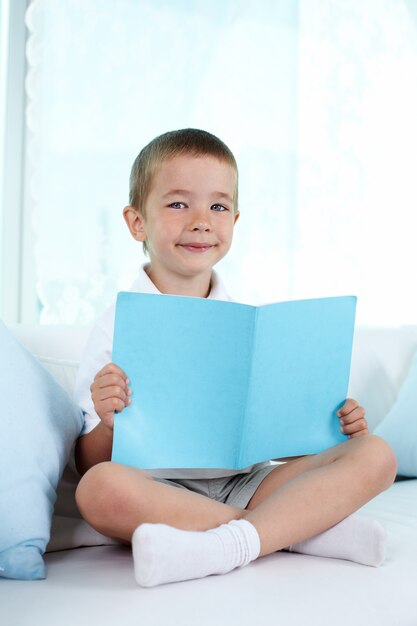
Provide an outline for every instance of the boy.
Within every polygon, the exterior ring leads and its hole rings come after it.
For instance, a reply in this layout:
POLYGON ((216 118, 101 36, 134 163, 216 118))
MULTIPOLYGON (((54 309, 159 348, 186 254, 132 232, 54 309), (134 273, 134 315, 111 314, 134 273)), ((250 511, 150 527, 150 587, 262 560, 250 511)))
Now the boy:
MULTIPOLYGON (((79 373, 76 395, 85 413, 86 425, 76 447, 76 465, 83 476, 77 490, 77 503, 85 519, 100 532, 132 544, 136 578, 140 585, 149 586, 227 572, 260 556, 284 549, 350 560, 376 566, 382 561, 385 543, 384 529, 376 522, 350 514, 392 484, 396 470, 395 457, 384 441, 368 433, 364 410, 353 400, 348 399, 339 414, 342 431, 350 436, 347 441, 317 455, 294 458, 277 466, 267 462, 237 472, 225 469, 176 469, 147 472, 111 462, 114 415, 132 401, 127 376, 111 359, 114 312, 113 306, 103 316, 92 333, 79 373)), ((124 208, 124 218, 133 237, 144 244, 151 261, 143 269, 130 290, 222 299, 229 299, 213 266, 228 252, 239 213, 237 209, 238 181, 237 165, 231 151, 218 139, 205 131, 186 129, 160 135, 143 149, 134 163, 130 179, 130 205, 124 208)), ((200 357, 196 346, 196 367, 200 357)))

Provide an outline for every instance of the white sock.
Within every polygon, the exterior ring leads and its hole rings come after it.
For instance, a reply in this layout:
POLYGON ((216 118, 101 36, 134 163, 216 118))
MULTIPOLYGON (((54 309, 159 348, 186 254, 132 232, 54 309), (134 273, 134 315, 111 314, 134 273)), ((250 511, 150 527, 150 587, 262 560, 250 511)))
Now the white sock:
POLYGON ((136 580, 141 586, 150 587, 160 584, 204 577, 213 574, 224 574, 237 567, 243 566, 260 556, 260 539, 255 527, 246 520, 236 520, 207 531, 189 531, 181 530, 162 524, 142 524, 135 531, 132 538, 132 548, 136 580))
POLYGON ((289 551, 310 555, 334 558, 349 560, 366 565, 377 567, 381 564, 385 557, 386 543, 386 531, 380 523, 374 520, 356 515, 351 515, 330 529, 307 540, 293 545, 288 548, 289 551))

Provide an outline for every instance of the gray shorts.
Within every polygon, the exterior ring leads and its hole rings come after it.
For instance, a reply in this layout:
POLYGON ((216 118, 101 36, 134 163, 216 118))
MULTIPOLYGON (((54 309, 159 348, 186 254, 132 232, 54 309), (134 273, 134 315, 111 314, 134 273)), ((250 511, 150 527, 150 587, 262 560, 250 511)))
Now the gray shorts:
POLYGON ((245 509, 260 484, 278 465, 272 465, 256 469, 248 473, 244 473, 226 477, 207 479, 175 479, 155 478, 154 480, 179 488, 185 489, 205 496, 217 501, 227 504, 236 508, 245 509))

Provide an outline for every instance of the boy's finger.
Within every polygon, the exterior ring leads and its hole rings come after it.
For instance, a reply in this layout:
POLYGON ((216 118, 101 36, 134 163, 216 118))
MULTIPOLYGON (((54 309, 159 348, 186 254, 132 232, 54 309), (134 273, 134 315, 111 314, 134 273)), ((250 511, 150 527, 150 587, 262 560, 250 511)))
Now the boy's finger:
POLYGON ((363 407, 359 406, 354 409, 354 410, 347 414, 342 416, 340 420, 341 425, 346 424, 350 424, 357 421, 358 419, 362 419, 365 418, 365 410, 363 407))
POLYGON ((339 410, 337 413, 338 416, 341 417, 348 414, 357 407, 359 406, 359 404, 356 400, 349 398, 348 398, 345 403, 339 410))
POLYGON ((121 378, 118 374, 106 374, 95 379, 90 387, 91 394, 100 389, 104 389, 107 387, 119 387, 129 394, 129 380, 121 378))
POLYGON ((94 394, 94 398, 98 401, 102 402, 109 399, 113 397, 118 398, 122 400, 126 403, 129 398, 129 394, 123 389, 119 386, 110 386, 106 387, 95 390, 94 394))
POLYGON ((361 436, 369 434, 369 432, 368 428, 367 428, 360 431, 355 432, 350 435, 349 434, 349 438, 353 438, 359 436, 361 436))
POLYGON ((341 431, 345 434, 351 435, 352 434, 363 430, 367 430, 367 423, 365 419, 361 418, 350 424, 341 425, 341 431))
POLYGON ((124 401, 116 397, 112 397, 100 402, 101 409, 100 413, 107 415, 112 415, 116 412, 121 412, 126 406, 124 401))
POLYGON ((119 376, 124 380, 128 379, 127 378, 126 374, 124 372, 120 367, 113 363, 109 363, 100 370, 97 375, 96 378, 104 376, 108 374, 115 374, 119 376))
POLYGON ((117 373, 112 372, 103 375, 96 379, 93 384, 98 388, 113 387, 118 386, 124 389, 128 389, 127 379, 122 377, 117 373))

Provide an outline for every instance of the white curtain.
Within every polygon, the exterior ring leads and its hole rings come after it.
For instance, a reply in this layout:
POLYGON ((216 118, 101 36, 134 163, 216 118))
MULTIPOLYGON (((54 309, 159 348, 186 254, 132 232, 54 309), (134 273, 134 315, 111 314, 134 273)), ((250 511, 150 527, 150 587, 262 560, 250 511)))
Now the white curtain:
POLYGON ((128 199, 128 177, 131 164, 141 147, 161 131, 190 126, 207 129, 221 137, 234 150, 240 169, 240 216, 231 253, 219 266, 231 294, 240 301, 257 303, 296 298, 346 294, 358 294, 358 322, 368 324, 417 323, 417 294, 413 284, 416 261, 414 213, 417 209, 414 155, 417 143, 417 34, 413 3, 400 0, 244 0, 60 0, 33 0, 27 13, 28 30, 26 211, 36 261, 34 271, 41 322, 89 323, 114 299, 116 291, 128 287, 143 259, 140 248, 130 237, 120 214, 128 199))

